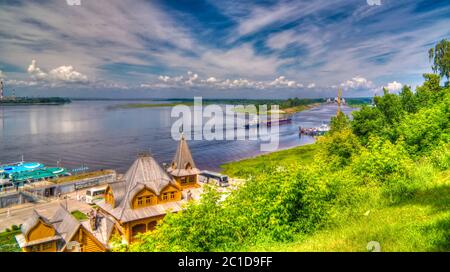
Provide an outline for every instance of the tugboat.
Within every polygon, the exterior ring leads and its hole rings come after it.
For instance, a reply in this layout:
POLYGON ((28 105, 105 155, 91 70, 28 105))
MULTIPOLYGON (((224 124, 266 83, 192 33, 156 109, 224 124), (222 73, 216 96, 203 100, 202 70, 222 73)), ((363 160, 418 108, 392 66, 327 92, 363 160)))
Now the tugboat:
POLYGON ((245 128, 248 129, 251 127, 258 127, 261 125, 265 125, 268 127, 269 127, 276 124, 280 125, 285 124, 291 123, 292 121, 292 117, 290 116, 286 117, 285 117, 274 120, 268 119, 270 120, 263 122, 259 122, 256 117, 256 121, 253 119, 245 125, 245 128))

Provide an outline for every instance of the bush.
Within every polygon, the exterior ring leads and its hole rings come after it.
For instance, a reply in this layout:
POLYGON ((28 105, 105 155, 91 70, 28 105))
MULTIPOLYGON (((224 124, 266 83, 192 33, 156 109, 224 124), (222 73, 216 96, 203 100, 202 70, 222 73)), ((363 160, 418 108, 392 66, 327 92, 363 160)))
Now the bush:
POLYGON ((430 158, 433 165, 439 169, 442 170, 446 170, 450 168, 450 143, 445 143, 447 144, 442 144, 437 147, 431 154, 430 158))
POLYGON ((191 202, 185 210, 179 213, 167 215, 162 223, 155 231, 141 236, 141 241, 131 246, 131 251, 199 251, 236 250, 244 244, 250 244, 260 240, 286 241, 291 239, 294 233, 310 233, 320 226, 326 219, 329 207, 329 192, 326 182, 322 182, 317 178, 316 169, 310 169, 295 165, 273 168, 270 172, 261 174, 249 180, 238 190, 233 192, 226 198, 214 188, 208 186, 205 193, 199 202, 191 202))

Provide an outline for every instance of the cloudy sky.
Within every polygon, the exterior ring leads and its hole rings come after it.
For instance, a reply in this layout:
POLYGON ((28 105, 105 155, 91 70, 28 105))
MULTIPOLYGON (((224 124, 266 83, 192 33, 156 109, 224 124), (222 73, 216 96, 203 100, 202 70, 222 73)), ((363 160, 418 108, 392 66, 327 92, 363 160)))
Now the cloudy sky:
POLYGON ((237 0, 226 1, 186 0, 166 1, 80 0, 81 5, 67 5, 78 0, 18 1, 0 0, 0 77, 4 79, 7 90, 15 89, 20 95, 57 95, 73 97, 189 97, 193 96, 251 98, 319 97, 335 94, 339 86, 343 87, 345 96, 367 96, 379 92, 383 86, 395 92, 404 84, 415 86, 421 82, 421 74, 431 71, 426 51, 438 40, 450 37, 450 2, 446 0, 379 0, 251 1, 237 0))

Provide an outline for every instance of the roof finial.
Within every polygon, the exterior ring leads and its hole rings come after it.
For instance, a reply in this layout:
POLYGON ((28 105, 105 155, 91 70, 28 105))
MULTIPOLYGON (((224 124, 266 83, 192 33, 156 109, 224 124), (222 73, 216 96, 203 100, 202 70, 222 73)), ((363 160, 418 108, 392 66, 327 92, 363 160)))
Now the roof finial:
POLYGON ((184 139, 184 128, 182 123, 179 130, 181 137, 181 139, 184 139))
POLYGON ((342 94, 342 90, 340 87, 338 90, 338 96, 337 100, 338 106, 337 115, 339 115, 341 111, 341 104, 342 94))

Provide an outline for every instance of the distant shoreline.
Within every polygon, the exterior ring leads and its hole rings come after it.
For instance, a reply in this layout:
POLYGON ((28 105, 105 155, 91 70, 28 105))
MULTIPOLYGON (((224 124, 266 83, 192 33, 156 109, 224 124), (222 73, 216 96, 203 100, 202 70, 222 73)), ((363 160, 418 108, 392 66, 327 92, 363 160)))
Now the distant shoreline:
POLYGON ((54 97, 32 98, 24 97, 10 98, 8 97, 1 100, 0 101, 0 106, 16 106, 37 105, 59 105, 68 104, 72 102, 69 98, 54 97))

